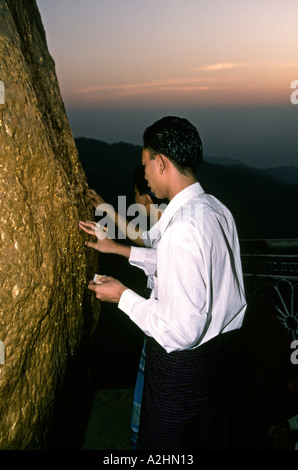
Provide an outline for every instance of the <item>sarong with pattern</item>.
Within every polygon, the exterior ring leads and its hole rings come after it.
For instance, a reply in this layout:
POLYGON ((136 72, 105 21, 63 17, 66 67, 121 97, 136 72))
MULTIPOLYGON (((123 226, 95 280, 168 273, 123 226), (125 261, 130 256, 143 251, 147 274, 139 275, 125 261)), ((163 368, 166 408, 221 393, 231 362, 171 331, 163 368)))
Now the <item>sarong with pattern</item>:
POLYGON ((168 354, 153 338, 146 337, 146 360, 138 442, 138 450, 177 451, 181 450, 222 449, 228 448, 229 436, 229 421, 228 398, 226 394, 224 383, 224 369, 225 356, 222 349, 223 337, 227 337, 229 333, 219 336, 193 350, 176 351, 168 354))

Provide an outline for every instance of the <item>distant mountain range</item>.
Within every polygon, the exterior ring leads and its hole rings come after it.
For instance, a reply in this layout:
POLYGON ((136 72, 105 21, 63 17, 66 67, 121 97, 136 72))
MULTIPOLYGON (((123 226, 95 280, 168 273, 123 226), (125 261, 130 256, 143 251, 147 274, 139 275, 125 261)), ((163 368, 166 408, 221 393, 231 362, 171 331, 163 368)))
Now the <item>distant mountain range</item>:
MULTIPOLYGON (((291 165, 289 166, 281 166, 266 168, 261 171, 278 179, 279 180, 288 184, 293 184, 298 185, 298 166, 291 165)), ((212 157, 206 156, 205 159, 209 163, 221 165, 237 165, 248 166, 238 160, 225 157, 212 157)))
POLYGON ((287 182, 285 183, 297 185, 298 183, 298 166, 292 166, 294 165, 290 166, 282 166, 269 168, 265 169, 266 172, 271 175, 282 181, 287 182))
MULTIPOLYGON (((235 218, 240 238, 298 238, 298 167, 292 166, 288 167, 284 166, 274 168, 260 169, 248 166, 236 160, 224 157, 205 156, 204 162, 199 171, 199 180, 205 191, 211 193, 228 206, 235 218)), ((140 164, 142 147, 122 142, 110 144, 98 140, 80 137, 75 139, 80 159, 87 178, 89 187, 95 189, 107 202, 116 206, 118 201, 118 195, 126 195, 128 199, 128 204, 134 202, 134 195, 132 174, 135 168, 140 164)))

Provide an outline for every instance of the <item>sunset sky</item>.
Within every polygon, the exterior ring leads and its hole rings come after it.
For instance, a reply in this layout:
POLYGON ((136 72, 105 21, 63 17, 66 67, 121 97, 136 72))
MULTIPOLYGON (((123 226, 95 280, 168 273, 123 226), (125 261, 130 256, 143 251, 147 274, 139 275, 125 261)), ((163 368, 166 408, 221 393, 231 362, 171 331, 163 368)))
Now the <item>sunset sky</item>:
POLYGON ((144 128, 163 115, 174 114, 190 119, 198 128, 201 134, 206 155, 232 157, 254 166, 265 167, 283 164, 298 164, 298 105, 291 104, 291 83, 298 78, 298 1, 292 0, 149 0, 37 0, 47 38, 49 50, 56 64, 56 71, 69 120, 75 137, 84 136, 111 142, 124 141, 141 145, 144 128))

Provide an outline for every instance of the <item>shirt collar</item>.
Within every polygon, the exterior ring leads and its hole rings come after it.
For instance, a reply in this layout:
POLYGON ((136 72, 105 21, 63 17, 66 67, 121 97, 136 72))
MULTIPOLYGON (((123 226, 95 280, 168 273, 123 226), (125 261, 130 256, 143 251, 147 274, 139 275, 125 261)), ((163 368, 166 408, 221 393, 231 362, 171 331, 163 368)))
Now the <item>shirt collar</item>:
POLYGON ((184 204, 191 199, 198 196, 203 195, 204 191, 200 184, 197 182, 189 186, 184 189, 175 195, 174 197, 169 203, 163 213, 159 221, 160 229, 161 234, 163 234, 173 217, 184 204))

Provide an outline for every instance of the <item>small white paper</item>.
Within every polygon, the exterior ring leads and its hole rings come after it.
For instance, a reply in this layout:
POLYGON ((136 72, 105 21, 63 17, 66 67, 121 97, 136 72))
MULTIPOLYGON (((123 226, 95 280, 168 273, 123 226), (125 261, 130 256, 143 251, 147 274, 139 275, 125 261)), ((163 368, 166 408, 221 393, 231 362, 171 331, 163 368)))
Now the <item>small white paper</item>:
POLYGON ((105 276, 106 275, 103 275, 95 274, 93 281, 98 284, 102 284, 102 282, 100 280, 101 278, 105 276))

